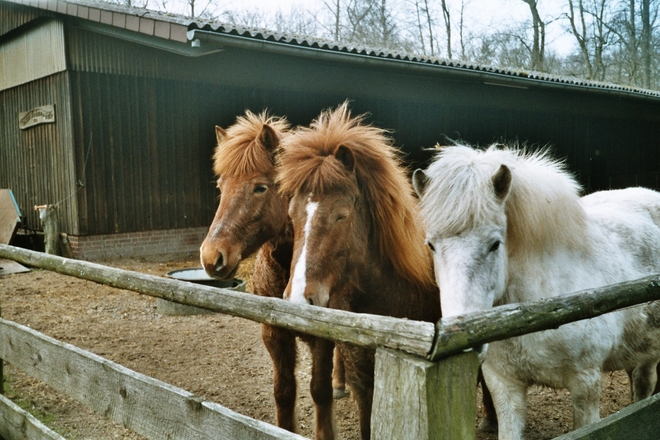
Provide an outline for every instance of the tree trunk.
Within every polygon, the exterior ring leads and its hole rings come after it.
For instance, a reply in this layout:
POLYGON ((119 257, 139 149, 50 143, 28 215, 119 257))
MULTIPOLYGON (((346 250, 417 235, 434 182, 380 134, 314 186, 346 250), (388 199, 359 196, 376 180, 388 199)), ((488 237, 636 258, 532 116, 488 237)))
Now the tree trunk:
POLYGON ((642 74, 642 86, 646 88, 651 88, 651 34, 650 11, 650 0, 641 0, 641 10, 642 26, 640 43, 641 47, 642 74))
MULTIPOLYGON (((452 58, 451 37, 451 27, 450 12, 446 3, 446 0, 442 0, 442 7, 443 15, 447 37, 447 57, 451 59, 452 58)), ((429 17, 429 28, 431 23, 429 17)), ((428 12, 428 4, 427 6, 427 14, 428 12)))
POLYGON ((531 53, 531 64, 530 68, 533 70, 538 70, 542 71, 544 68, 544 57, 545 35, 545 25, 541 19, 537 6, 538 0, 521 0, 529 6, 533 21, 533 30, 534 34, 533 41, 533 45, 531 53))

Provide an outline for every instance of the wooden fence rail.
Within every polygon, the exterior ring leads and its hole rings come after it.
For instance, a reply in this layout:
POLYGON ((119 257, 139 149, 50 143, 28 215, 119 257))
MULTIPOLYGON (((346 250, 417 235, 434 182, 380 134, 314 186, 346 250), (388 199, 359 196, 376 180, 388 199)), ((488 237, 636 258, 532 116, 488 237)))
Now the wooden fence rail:
MULTIPOLYGON (((563 324, 600 315, 617 309, 660 299, 660 276, 656 275, 638 280, 581 292, 531 304, 515 304, 454 318, 443 319, 435 325, 427 323, 292 304, 285 301, 188 283, 39 253, 0 244, 0 257, 12 259, 21 263, 177 302, 283 327, 321 337, 376 349, 376 367, 372 424, 372 438, 398 438, 435 439, 474 438, 475 432, 477 356, 472 352, 463 353, 470 348, 494 341, 542 330, 555 328, 563 324)), ((106 369, 109 361, 103 360, 99 376, 107 375, 112 378, 117 402, 126 399, 119 384, 123 382, 106 369)), ((11 341, 0 338, 0 356, 13 364, 21 357, 11 358, 11 341)), ((183 392, 178 403, 187 418, 196 416, 188 410, 195 400, 183 392)), ((13 327, 1 321, 0 334, 13 327)), ((244 429, 251 419, 235 422, 244 429)), ((119 423, 126 425, 132 419, 121 416, 119 423)), ((30 374, 30 361, 20 367, 30 374)), ((102 414, 108 411, 107 406, 99 408, 102 414)), ((69 364, 60 367, 66 373, 69 364)), ((215 405, 205 401, 202 407, 215 405)), ((270 438, 268 434, 254 439, 270 438)), ((658 403, 650 408, 658 409, 658 403)))
POLYGON ((379 347, 395 349, 434 360, 453 355, 482 344, 538 331, 555 328, 570 322, 594 317, 622 308, 660 299, 660 275, 648 276, 640 279, 527 304, 511 304, 454 318, 443 318, 435 326, 430 323, 293 304, 285 301, 221 289, 191 284, 156 276, 119 269, 88 262, 68 259, 0 244, 0 258, 8 258, 24 264, 144 294, 274 325, 333 340, 374 348, 379 347))
POLYGON ((88 262, 69 259, 0 244, 0 258, 8 258, 23 264, 48 270, 172 301, 282 327, 325 338, 368 347, 384 347, 402 350, 412 354, 425 357, 431 349, 435 332, 434 324, 430 323, 365 314, 358 314, 337 310, 293 304, 282 300, 189 283, 105 266, 88 262))

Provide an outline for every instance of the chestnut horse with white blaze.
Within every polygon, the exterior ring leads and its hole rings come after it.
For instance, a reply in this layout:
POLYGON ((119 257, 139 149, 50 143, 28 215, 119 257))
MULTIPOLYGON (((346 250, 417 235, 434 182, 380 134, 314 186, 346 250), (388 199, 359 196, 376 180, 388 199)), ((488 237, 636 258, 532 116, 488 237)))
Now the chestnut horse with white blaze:
MULTIPOLYGON (((310 126, 294 129, 281 143, 282 150, 278 156, 278 180, 281 192, 290 197, 289 214, 294 226, 294 250, 291 277, 286 287, 285 298, 293 302, 357 312, 436 322, 440 319, 440 304, 433 275, 431 255, 424 243, 425 233, 417 212, 417 204, 410 181, 394 146, 383 130, 364 124, 364 115, 352 118, 345 102, 334 110, 324 111, 310 126)), ((374 381, 374 350, 346 344, 337 344, 346 367, 346 381, 352 391, 358 407, 361 437, 369 440, 374 381)))
MULTIPOLYGON (((660 193, 643 188, 603 191, 580 197, 581 188, 560 162, 552 159, 545 153, 529 153, 523 150, 493 146, 483 151, 466 146, 453 146, 441 149, 427 171, 417 170, 414 175, 415 188, 421 198, 421 212, 427 226, 427 241, 433 252, 443 314, 447 317, 489 309, 497 305, 531 302, 635 279, 660 272, 660 193)), ((492 393, 499 422, 499 440, 519 440, 525 425, 527 388, 534 384, 567 389, 571 392, 574 429, 599 421, 602 372, 623 369, 631 376, 633 400, 638 401, 652 395, 657 379, 656 369, 660 358, 660 300, 561 326, 557 329, 538 332, 489 344, 483 354, 483 374, 492 393)))
MULTIPOLYGON (((214 220, 200 250, 201 262, 208 275, 220 279, 232 279, 242 260, 257 252, 253 276, 254 292, 262 296, 281 298, 289 278, 293 241, 293 230, 287 214, 288 200, 279 194, 275 178, 275 156, 279 144, 289 128, 285 119, 268 116, 266 112, 256 115, 248 111, 245 115, 237 118, 237 122, 226 130, 216 126, 217 146, 214 153, 214 171, 218 178, 217 185, 220 192, 220 201, 214 220)), ((295 413, 296 391, 296 335, 309 344, 314 360, 310 387, 316 413, 315 438, 321 440, 334 439, 333 413, 332 366, 333 342, 292 332, 278 327, 262 324, 262 338, 273 362, 277 425, 292 432, 296 430, 295 413)), ((344 387, 340 367, 336 369, 335 387, 344 387)), ((338 367, 344 366, 338 361, 338 367)))

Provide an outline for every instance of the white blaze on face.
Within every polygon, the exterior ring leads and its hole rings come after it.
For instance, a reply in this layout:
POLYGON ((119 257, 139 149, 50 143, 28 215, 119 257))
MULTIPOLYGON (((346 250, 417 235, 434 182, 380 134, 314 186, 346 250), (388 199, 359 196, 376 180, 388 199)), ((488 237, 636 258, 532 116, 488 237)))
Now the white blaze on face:
POLYGON ((306 209, 307 217, 304 229, 304 233, 303 246, 301 252, 294 269, 291 286, 289 301, 300 304, 306 304, 307 301, 304 295, 306 284, 306 270, 307 248, 307 242, 309 234, 311 230, 312 222, 314 214, 318 206, 318 202, 312 202, 310 196, 306 209))

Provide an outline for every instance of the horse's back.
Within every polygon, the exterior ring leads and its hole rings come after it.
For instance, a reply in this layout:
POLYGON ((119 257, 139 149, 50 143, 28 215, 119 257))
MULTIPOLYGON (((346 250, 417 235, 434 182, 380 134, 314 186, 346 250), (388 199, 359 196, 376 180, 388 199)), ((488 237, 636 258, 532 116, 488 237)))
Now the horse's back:
POLYGON ((634 213, 635 212, 643 213, 647 212, 656 225, 660 226, 660 192, 640 187, 625 188, 627 189, 601 191, 590 194, 581 198, 581 203, 588 214, 605 210, 634 213))
POLYGON ((583 197, 581 201, 592 227, 590 236, 593 241, 592 248, 594 253, 598 255, 600 271, 611 271, 617 279, 603 280, 608 284, 639 278, 660 271, 660 193, 644 188, 628 188, 622 190, 602 191, 583 197))

